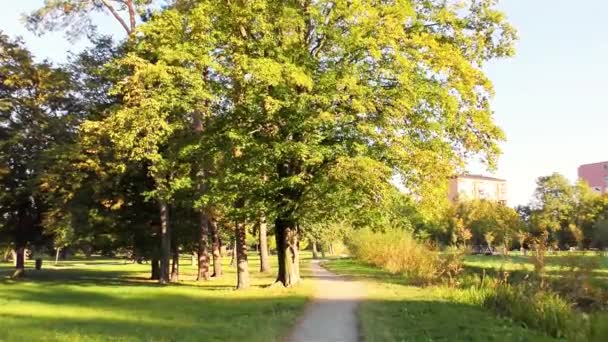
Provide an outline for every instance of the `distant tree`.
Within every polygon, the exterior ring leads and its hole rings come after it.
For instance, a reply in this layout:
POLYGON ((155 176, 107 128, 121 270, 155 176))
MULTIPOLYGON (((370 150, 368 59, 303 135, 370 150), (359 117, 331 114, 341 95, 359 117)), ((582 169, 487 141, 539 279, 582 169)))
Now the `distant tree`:
POLYGON ((75 110, 72 95, 72 84, 70 76, 65 70, 53 66, 48 62, 36 63, 21 41, 10 39, 0 31, 0 183, 2 187, 0 194, 0 230, 12 237, 16 252, 16 275, 23 273, 26 245, 41 239, 42 219, 47 205, 37 189, 37 180, 46 167, 44 154, 55 146, 70 140, 73 136, 68 128, 73 127, 74 117, 71 113, 75 110))
POLYGON ((145 15, 154 1, 152 0, 44 0, 43 6, 24 17, 25 23, 29 29, 39 34, 49 31, 65 30, 68 38, 74 39, 86 34, 95 33, 96 27, 90 15, 96 12, 110 14, 125 31, 128 36, 135 30, 139 17, 145 15))

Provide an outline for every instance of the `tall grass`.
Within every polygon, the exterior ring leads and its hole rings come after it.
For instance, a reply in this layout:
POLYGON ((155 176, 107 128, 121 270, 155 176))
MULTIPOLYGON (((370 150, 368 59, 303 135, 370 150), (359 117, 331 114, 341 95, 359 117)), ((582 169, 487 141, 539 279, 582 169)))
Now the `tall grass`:
POLYGON ((411 232, 397 229, 389 229, 381 233, 377 233, 367 229, 352 232, 348 241, 348 247, 354 257, 362 261, 379 267, 393 274, 402 274, 412 285, 428 285, 444 280, 451 284, 462 269, 462 257, 456 250, 441 254, 424 244, 418 241, 412 236, 411 232))
MULTIPOLYGON (((448 250, 440 253, 429 246, 416 240, 410 232, 394 229, 379 233, 366 229, 357 231, 349 235, 348 246, 354 257, 362 261, 379 267, 393 274, 402 274, 411 285, 426 285, 442 283, 452 285, 458 284, 459 288, 440 286, 436 288, 445 298, 466 304, 484 307, 503 317, 508 318, 525 326, 558 338, 564 338, 570 341, 599 341, 598 337, 605 336, 608 323, 601 320, 607 316, 602 313, 585 314, 577 310, 575 298, 566 295, 561 291, 552 290, 544 281, 544 259, 540 264, 532 278, 511 279, 508 272, 501 271, 498 276, 491 276, 472 274, 461 274, 463 252, 459 250, 448 250)), ((578 260, 569 260, 569 270, 567 278, 572 278, 568 288, 589 294, 588 286, 590 275, 595 268, 595 263, 583 264, 578 260)))

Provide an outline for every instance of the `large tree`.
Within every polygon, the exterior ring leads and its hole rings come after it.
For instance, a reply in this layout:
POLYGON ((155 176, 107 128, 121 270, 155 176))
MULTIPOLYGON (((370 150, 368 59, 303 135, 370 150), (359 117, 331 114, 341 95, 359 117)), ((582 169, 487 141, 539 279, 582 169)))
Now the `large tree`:
POLYGON ((37 181, 47 166, 44 156, 48 150, 71 139, 75 121, 73 113, 78 112, 72 93, 72 80, 66 71, 55 67, 45 61, 38 64, 19 40, 12 40, 0 31, 0 183, 2 187, 0 194, 0 210, 1 230, 7 231, 12 237, 16 253, 16 274, 22 273, 24 268, 24 252, 28 243, 34 243, 41 238, 42 217, 47 205, 37 189, 37 181))
POLYGON ((399 175, 408 191, 415 196, 423 196, 462 166, 463 161, 474 154, 492 166, 499 151, 497 144, 503 137, 501 130, 493 124, 489 102, 493 89, 480 67, 489 59, 511 55, 515 35, 502 14, 494 9, 494 1, 346 1, 312 1, 234 0, 223 2, 201 0, 184 2, 155 16, 140 28, 134 40, 135 51, 119 63, 132 72, 117 88, 127 99, 123 108, 107 121, 109 132, 131 157, 149 160, 160 191, 153 194, 170 193, 171 171, 179 169, 174 161, 186 155, 182 138, 201 122, 206 130, 198 135, 204 140, 222 141, 216 147, 224 168, 235 171, 219 182, 231 183, 223 197, 244 204, 236 210, 247 217, 248 208, 266 208, 274 223, 279 263, 278 281, 288 287, 299 281, 298 251, 301 210, 309 199, 307 195, 332 172, 338 172, 347 164, 355 173, 358 165, 373 166, 399 175))
POLYGON ((489 104, 492 87, 480 68, 485 60, 511 55, 514 33, 502 14, 493 9, 494 0, 452 3, 444 1, 401 1, 379 2, 357 1, 231 1, 216 8, 206 2, 198 7, 220 23, 214 29, 218 34, 216 60, 225 66, 230 105, 226 114, 229 119, 232 141, 251 162, 270 166, 268 177, 269 198, 273 199, 279 266, 278 281, 289 287, 299 281, 297 258, 300 208, 319 177, 341 163, 368 159, 387 167, 401 176, 410 192, 419 196, 428 184, 435 184, 454 172, 468 155, 475 154, 492 165, 498 152, 497 142, 502 138, 502 132, 493 124, 489 104))

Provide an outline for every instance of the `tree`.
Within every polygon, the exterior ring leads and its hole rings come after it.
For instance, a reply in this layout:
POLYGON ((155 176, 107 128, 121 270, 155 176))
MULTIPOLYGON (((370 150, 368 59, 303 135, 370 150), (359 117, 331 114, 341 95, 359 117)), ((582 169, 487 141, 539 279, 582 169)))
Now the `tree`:
POLYGON ((49 31, 66 30, 68 37, 74 39, 84 34, 90 34, 95 32, 96 27, 91 18, 91 14, 95 12, 100 12, 110 14, 125 31, 127 35, 131 35, 135 30, 139 17, 146 14, 154 0, 44 0, 43 6, 24 17, 25 23, 30 30, 39 34, 49 31))
POLYGON ((287 287, 299 282, 297 253, 300 230, 298 211, 307 194, 321 175, 342 161, 348 162, 360 158, 376 162, 399 174, 412 194, 420 194, 425 187, 450 175, 466 155, 478 153, 491 164, 498 150, 496 143, 503 134, 492 122, 488 101, 492 86, 478 67, 487 59, 511 55, 514 34, 500 13, 494 10, 490 1, 473 2, 458 8, 441 1, 407 1, 372 3, 341 1, 309 1, 289 3, 270 1, 247 3, 235 1, 209 11, 224 22, 221 61, 225 61, 235 110, 228 113, 233 125, 234 143, 241 147, 243 155, 250 155, 275 168, 268 174, 276 214, 275 225, 279 264, 278 281, 287 287))
POLYGON ((21 41, 10 39, 0 31, 0 99, 2 99, 0 111, 0 181, 2 188, 0 195, 0 218, 3 230, 13 237, 16 253, 16 275, 23 273, 25 248, 28 243, 41 242, 42 216, 46 209, 46 204, 37 190, 37 180, 45 168, 43 154, 56 145, 72 138, 69 129, 74 119, 72 112, 74 103, 71 92, 71 76, 64 70, 54 67, 49 62, 36 63, 21 41))

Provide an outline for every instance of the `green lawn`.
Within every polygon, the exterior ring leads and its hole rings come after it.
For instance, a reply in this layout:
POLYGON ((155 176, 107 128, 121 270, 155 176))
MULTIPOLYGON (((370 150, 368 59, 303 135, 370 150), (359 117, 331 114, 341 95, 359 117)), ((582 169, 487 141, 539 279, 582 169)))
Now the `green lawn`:
POLYGON ((478 307, 449 301, 442 289, 433 287, 423 288, 406 285, 403 277, 392 275, 379 269, 351 259, 337 259, 325 263, 324 266, 337 273, 350 276, 365 282, 369 291, 367 300, 362 303, 359 312, 362 332, 365 341, 375 342, 388 341, 553 341, 539 332, 526 329, 508 320, 496 317, 493 313, 478 307))
MULTIPOLYGON (((500 256, 470 255, 465 258, 465 265, 470 271, 481 272, 483 269, 496 271, 502 269, 508 271, 530 273, 534 268, 531 256, 525 256, 518 253, 512 253, 514 254, 506 257, 500 256)), ((556 255, 548 255, 546 258, 546 272, 549 277, 561 277, 569 271, 564 266, 570 254, 569 252, 561 252, 556 255)), ((604 256, 600 258, 600 267, 592 272, 597 285, 608 289, 608 256, 604 256)), ((575 255, 581 256, 585 258, 593 258, 598 257, 592 253, 583 253, 575 252, 575 255)))
MULTIPOLYGON (((195 266, 190 266, 190 259, 183 259, 181 270, 183 282, 163 287, 147 280, 150 265, 125 264, 120 260, 102 259, 66 261, 55 267, 47 260, 42 271, 33 271, 29 263, 26 278, 16 281, 7 278, 13 272, 10 264, 0 264, 0 341, 237 341, 279 341, 285 336, 303 310, 305 304, 312 293, 312 285, 307 281, 295 289, 274 288, 264 288, 274 281, 275 274, 263 275, 258 272, 259 260, 251 255, 250 262, 253 288, 245 291, 235 291, 236 277, 235 270, 226 263, 224 269, 226 273, 223 278, 202 283, 194 282, 195 266)), ((307 259, 303 263, 303 274, 307 276, 309 263, 307 259)))

